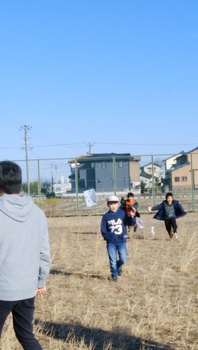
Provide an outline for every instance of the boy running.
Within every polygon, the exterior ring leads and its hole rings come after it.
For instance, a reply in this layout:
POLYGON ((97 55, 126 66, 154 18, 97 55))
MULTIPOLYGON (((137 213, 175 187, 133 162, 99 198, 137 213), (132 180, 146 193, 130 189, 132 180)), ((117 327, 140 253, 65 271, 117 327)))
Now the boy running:
POLYGON ((165 224, 165 227, 168 233, 170 238, 173 238, 173 234, 175 234, 175 238, 177 239, 178 237, 177 230, 177 226, 176 219, 182 217, 187 214, 179 202, 173 198, 173 194, 169 191, 166 195, 166 199, 159 205, 152 207, 148 207, 149 211, 153 211, 157 210, 157 212, 154 216, 154 218, 160 220, 164 220, 165 224))

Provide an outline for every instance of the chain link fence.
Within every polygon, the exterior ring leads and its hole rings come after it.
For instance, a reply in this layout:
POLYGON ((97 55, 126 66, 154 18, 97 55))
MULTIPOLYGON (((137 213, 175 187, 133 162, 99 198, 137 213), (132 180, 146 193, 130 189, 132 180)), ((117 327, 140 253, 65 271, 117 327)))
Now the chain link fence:
POLYGON ((194 211, 198 209, 198 150, 190 153, 181 152, 180 154, 138 155, 122 154, 117 155, 113 154, 93 155, 89 154, 78 158, 34 159, 18 160, 14 161, 21 166, 23 175, 23 192, 29 194, 37 200, 40 207, 47 199, 55 197, 60 199, 56 208, 59 212, 58 216, 77 215, 82 215, 102 214, 107 210, 106 201, 107 195, 114 194, 120 198, 124 193, 133 192, 139 204, 139 208, 140 212, 148 212, 148 206, 152 206, 158 204, 165 198, 165 194, 169 191, 173 193, 175 199, 179 200, 187 211, 194 211), (87 207, 84 192, 94 188, 97 198, 97 205, 91 207, 87 207))

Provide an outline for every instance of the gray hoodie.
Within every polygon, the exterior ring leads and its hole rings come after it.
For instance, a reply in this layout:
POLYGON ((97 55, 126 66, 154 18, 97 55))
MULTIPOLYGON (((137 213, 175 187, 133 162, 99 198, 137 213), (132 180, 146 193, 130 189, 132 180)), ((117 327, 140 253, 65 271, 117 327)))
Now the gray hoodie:
POLYGON ((26 299, 34 297, 37 288, 45 286, 47 275, 48 277, 50 266, 50 250, 49 246, 47 221, 44 212, 35 205, 31 197, 27 196, 13 195, 5 194, 0 197, 0 300, 14 301, 26 299))

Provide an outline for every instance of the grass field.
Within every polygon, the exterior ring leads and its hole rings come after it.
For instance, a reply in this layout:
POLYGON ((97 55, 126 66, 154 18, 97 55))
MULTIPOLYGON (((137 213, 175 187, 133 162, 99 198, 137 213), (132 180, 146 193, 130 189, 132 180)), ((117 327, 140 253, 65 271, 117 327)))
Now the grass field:
MULTIPOLYGON (((100 216, 48 218, 52 259, 51 271, 48 280, 46 294, 36 298, 35 321, 34 325, 35 333, 42 345, 44 350, 83 349, 92 350, 194 350, 198 350, 198 243, 197 214, 190 213, 178 221, 179 231, 179 240, 170 240, 162 222, 152 219, 153 215, 146 214, 141 216, 145 226, 143 230, 137 231, 132 240, 127 240, 128 260, 123 273, 117 283, 109 281, 109 265, 105 243, 100 234, 100 216), (151 225, 155 225, 155 238, 153 239, 151 232, 151 225)), ((10 316, 6 322, 1 342, 1 350, 17 350, 21 349, 14 335, 10 316)))

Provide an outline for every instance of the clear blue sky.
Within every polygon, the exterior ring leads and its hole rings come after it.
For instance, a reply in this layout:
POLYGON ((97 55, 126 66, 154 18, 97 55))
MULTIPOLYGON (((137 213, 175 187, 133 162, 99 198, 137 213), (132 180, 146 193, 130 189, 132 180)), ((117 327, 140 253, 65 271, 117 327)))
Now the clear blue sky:
POLYGON ((0 118, 1 124, 0 159, 25 159, 23 132, 19 127, 28 124, 33 128, 28 132, 29 140, 29 158, 72 157, 88 153, 88 143, 93 144, 92 153, 114 152, 119 153, 128 152, 136 155, 156 153, 167 154, 190 150, 198 146, 198 13, 198 0, 43 0, 0 0, 0 118))

